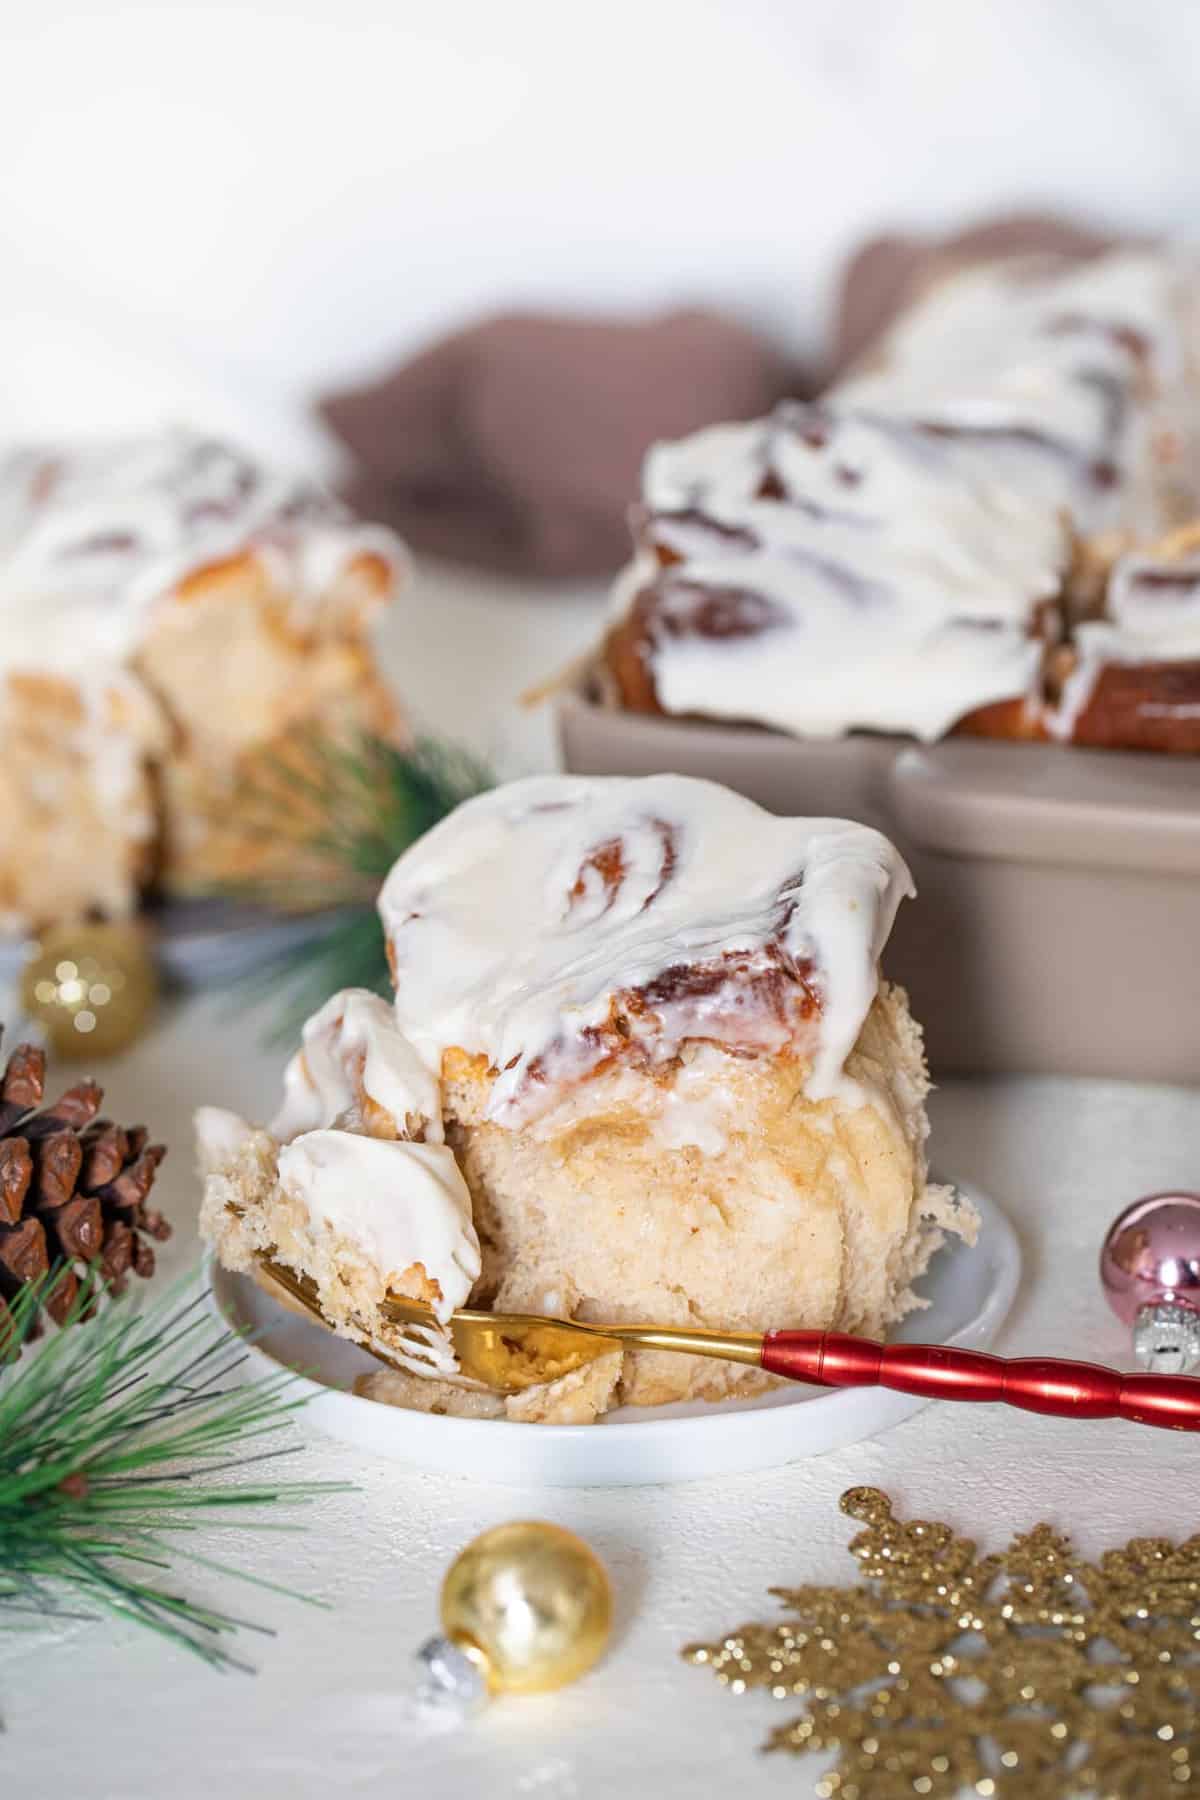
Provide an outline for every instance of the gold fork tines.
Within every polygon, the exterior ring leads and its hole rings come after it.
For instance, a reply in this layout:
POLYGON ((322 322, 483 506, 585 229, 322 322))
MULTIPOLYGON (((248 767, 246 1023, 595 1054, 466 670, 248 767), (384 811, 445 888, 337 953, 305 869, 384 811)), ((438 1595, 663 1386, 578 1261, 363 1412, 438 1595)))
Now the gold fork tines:
MULTIPOLYGON (((612 1330, 532 1315, 500 1314, 462 1308, 451 1315, 446 1328, 462 1375, 499 1392, 511 1394, 550 1382, 622 1347, 612 1330)), ((413 1334, 437 1324, 431 1307, 390 1294, 379 1310, 388 1323, 402 1327, 405 1354, 420 1360, 420 1339, 413 1334)), ((436 1360, 427 1354, 425 1359, 433 1370, 436 1360)))
MULTIPOLYGON (((336 1330, 320 1306, 316 1285, 311 1278, 289 1268, 261 1250, 253 1253, 259 1269, 295 1306, 323 1328, 331 1332, 336 1330)), ((393 1357, 376 1343, 365 1339, 356 1339, 357 1345, 382 1364, 400 1373, 440 1374, 425 1345, 419 1358, 409 1354, 407 1350, 393 1357), (423 1366, 415 1372, 411 1364, 419 1359, 423 1366)))
MULTIPOLYGON (((537 1315, 458 1309, 443 1325, 429 1305, 390 1293, 378 1310, 388 1325, 400 1328, 390 1354, 372 1342, 361 1346, 379 1361, 391 1367, 436 1377, 445 1373, 434 1350, 435 1338, 448 1336, 458 1365, 457 1376, 506 1395, 549 1383, 623 1347, 686 1353, 758 1366, 763 1342, 761 1334, 607 1324, 595 1325, 537 1315)), ((256 1253, 260 1268, 318 1322, 333 1330, 320 1307, 315 1283, 261 1251, 256 1253)))

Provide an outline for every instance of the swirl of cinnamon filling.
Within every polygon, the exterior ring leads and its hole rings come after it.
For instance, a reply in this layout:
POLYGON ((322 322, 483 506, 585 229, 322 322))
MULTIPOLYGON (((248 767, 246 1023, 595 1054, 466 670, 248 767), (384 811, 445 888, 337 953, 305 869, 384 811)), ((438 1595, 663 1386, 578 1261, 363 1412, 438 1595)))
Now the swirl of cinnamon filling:
MULTIPOLYGON (((1059 649, 1071 640, 1078 540, 1109 532, 1157 533, 1200 494, 1200 439, 1192 406, 1197 338, 1195 272, 1163 253, 1123 252, 1080 262, 1016 261, 969 269, 936 285, 896 324, 869 365, 852 371, 816 406, 782 405, 770 419, 710 429, 652 450, 645 462, 634 559, 617 584, 605 657, 624 706, 637 710, 754 722, 813 738, 871 729, 935 740, 957 728, 1042 737, 1084 719, 1102 665, 1085 652, 1070 711, 1057 716, 1059 649)), ((1108 689, 1133 685, 1103 666, 1108 689)), ((1177 733, 1181 707, 1167 698, 1177 733)))
POLYGON ((395 979, 397 1025, 435 1074, 450 1048, 484 1057, 495 1074, 489 1116, 512 1125, 549 1108, 569 1085, 617 1063, 651 1071, 668 1068, 688 1043, 708 1042, 737 1055, 792 1053, 807 1065, 806 1086, 816 1098, 838 1091, 842 1068, 876 992, 878 958, 901 898, 913 889, 904 863, 881 834, 844 821, 779 819, 716 784, 665 775, 642 780, 542 777, 521 781, 470 801, 403 855, 390 874, 379 900, 395 979))

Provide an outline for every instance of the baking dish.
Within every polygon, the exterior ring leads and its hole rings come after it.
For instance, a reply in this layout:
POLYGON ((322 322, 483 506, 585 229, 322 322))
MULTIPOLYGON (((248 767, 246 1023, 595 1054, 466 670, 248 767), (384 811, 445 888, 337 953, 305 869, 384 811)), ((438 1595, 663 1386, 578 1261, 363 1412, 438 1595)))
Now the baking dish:
POLYGON ((721 781, 779 814, 844 816, 875 826, 895 841, 911 866, 920 897, 902 908, 884 959, 885 973, 908 988, 934 1073, 1049 1072, 1193 1083, 1200 1077, 1200 763, 1196 759, 962 738, 923 747, 909 739, 862 735, 831 741, 805 741, 758 728, 633 714, 596 703, 582 690, 560 701, 559 732, 565 767, 577 773, 634 775, 672 771, 721 781))

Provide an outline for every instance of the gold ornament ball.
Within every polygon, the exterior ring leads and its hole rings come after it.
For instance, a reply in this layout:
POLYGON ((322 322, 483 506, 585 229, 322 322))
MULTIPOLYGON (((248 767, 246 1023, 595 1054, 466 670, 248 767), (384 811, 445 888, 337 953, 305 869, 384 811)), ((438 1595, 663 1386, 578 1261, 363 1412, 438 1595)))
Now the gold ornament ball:
POLYGON ((26 1014, 42 1026, 52 1051, 62 1058, 97 1058, 116 1053, 133 1042, 144 1029, 158 997, 158 985, 154 965, 138 928, 130 924, 82 924, 48 929, 33 946, 21 979, 21 1000, 26 1014))
POLYGON ((611 1590, 604 1566, 586 1543, 564 1528, 541 1521, 518 1521, 490 1529, 467 1546, 448 1570, 441 1593, 441 1615, 444 1633, 479 1664, 491 1691, 516 1694, 548 1691, 568 1684, 586 1672, 603 1653, 611 1631, 611 1590))

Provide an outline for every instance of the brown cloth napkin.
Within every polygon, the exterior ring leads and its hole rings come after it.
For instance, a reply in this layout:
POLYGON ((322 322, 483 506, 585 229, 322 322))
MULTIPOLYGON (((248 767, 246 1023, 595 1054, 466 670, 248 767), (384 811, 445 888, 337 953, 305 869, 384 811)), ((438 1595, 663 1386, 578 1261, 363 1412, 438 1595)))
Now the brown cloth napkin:
POLYGON ((831 374, 835 377, 863 353, 932 279, 961 265, 1012 255, 1062 255, 1085 259, 1128 239, 1049 215, 1032 213, 1000 216, 947 236, 883 235, 870 240, 849 260, 843 278, 837 312, 831 374))
POLYGON ((639 492, 642 455, 655 440, 682 436, 707 424, 762 416, 785 395, 805 396, 812 388, 778 353, 747 329, 720 315, 694 309, 640 322, 530 315, 498 316, 443 339, 377 383, 324 399, 319 408, 359 465, 346 497, 361 514, 394 525, 414 547, 516 574, 553 578, 609 575, 629 555, 628 507, 639 492))

